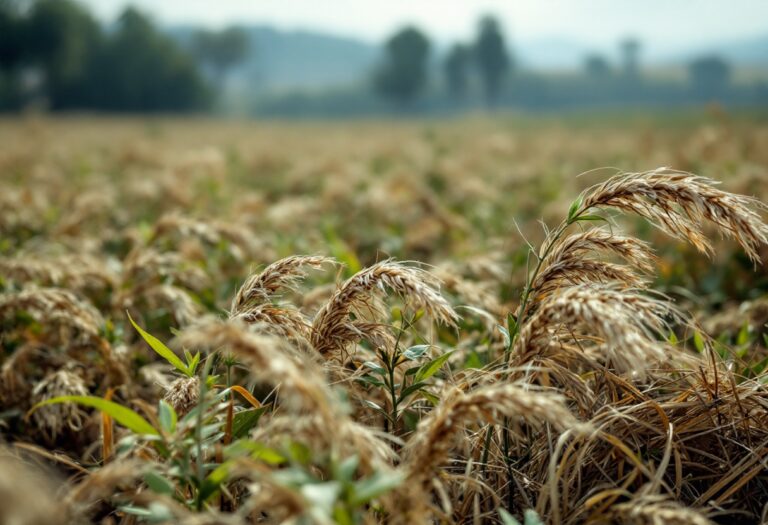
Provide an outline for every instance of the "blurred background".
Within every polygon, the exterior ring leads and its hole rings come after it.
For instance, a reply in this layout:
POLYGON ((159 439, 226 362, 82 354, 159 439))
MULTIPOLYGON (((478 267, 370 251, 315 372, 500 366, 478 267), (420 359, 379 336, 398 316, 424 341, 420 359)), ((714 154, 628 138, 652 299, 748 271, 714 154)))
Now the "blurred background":
POLYGON ((247 117, 314 118, 398 115, 428 116, 512 110, 536 113, 588 109, 691 107, 714 103, 730 108, 756 108, 768 103, 768 2, 753 0, 671 2, 651 0, 639 4, 606 0, 518 2, 490 1, 437 2, 396 0, 364 3, 345 0, 306 1, 188 0, 141 1, 105 0, 0 0, 0 111, 181 113, 188 112, 247 117))

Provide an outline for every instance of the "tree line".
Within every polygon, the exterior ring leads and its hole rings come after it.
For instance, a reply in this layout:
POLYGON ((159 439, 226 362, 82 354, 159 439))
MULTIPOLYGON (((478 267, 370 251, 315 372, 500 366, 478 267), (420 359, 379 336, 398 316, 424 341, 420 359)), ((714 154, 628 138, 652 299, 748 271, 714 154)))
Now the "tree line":
MULTIPOLYGON (((454 44, 444 61, 444 71, 450 93, 457 98, 463 98, 467 93, 473 70, 479 76, 484 96, 488 105, 492 106, 496 103, 504 80, 511 68, 512 62, 499 22, 493 16, 485 16, 479 21, 476 39, 470 44, 454 44)), ((402 106, 407 106, 426 86, 430 45, 427 36, 416 27, 407 26, 394 34, 385 44, 385 60, 374 76, 374 88, 378 93, 402 106)))
POLYGON ((28 1, 0 0, 0 109, 16 109, 30 104, 41 103, 51 110, 91 110, 121 112, 193 111, 209 108, 215 93, 215 79, 221 78, 232 65, 243 58, 247 42, 243 32, 233 27, 220 32, 198 31, 192 41, 193 54, 157 28, 149 17, 133 7, 126 8, 113 25, 104 29, 82 5, 70 0, 44 0, 28 1), (206 64, 211 73, 208 77, 203 70, 206 64))
MULTIPOLYGON (((220 31, 195 30, 183 37, 160 30, 146 14, 128 6, 114 23, 103 27, 77 0, 0 0, 0 110, 15 110, 35 104, 51 110, 87 110, 117 112, 183 112, 215 109, 229 72, 246 58, 249 47, 248 33, 234 26, 220 31)), ((381 61, 366 85, 347 93, 284 95, 272 105, 278 115, 312 114, 317 109, 328 116, 388 111, 436 113, 477 109, 480 103, 490 108, 512 106, 533 109, 555 109, 592 105, 685 104, 706 102, 712 100, 748 104, 767 100, 768 87, 734 87, 729 64, 716 56, 703 57, 689 64, 687 85, 645 78, 640 69, 641 42, 630 38, 619 44, 621 59, 615 66, 600 54, 586 55, 581 75, 564 77, 521 70, 516 64, 500 22, 491 15, 479 19, 474 36, 467 42, 454 43, 437 62, 430 38, 416 26, 403 27, 384 42, 381 61), (436 86, 432 78, 437 63, 443 81, 436 86)))
POLYGON ((373 77, 373 88, 378 95, 392 103, 395 108, 412 108, 419 97, 427 94, 431 101, 427 106, 433 107, 448 103, 454 107, 473 106, 470 97, 481 98, 486 106, 517 106, 537 109, 606 104, 620 105, 658 103, 662 104, 699 103, 714 100, 751 103, 765 99, 766 87, 758 85, 746 88, 736 88, 731 83, 731 66, 723 59, 712 54, 691 60, 687 69, 687 83, 681 85, 666 81, 650 80, 642 74, 640 60, 641 42, 631 37, 619 42, 620 63, 613 65, 601 54, 587 54, 581 74, 556 77, 516 69, 499 20, 486 15, 478 23, 475 37, 470 43, 455 43, 443 57, 441 64, 443 82, 441 90, 430 84, 429 73, 434 67, 431 57, 431 45, 428 36, 415 26, 407 26, 394 33, 385 43, 383 61, 373 77))

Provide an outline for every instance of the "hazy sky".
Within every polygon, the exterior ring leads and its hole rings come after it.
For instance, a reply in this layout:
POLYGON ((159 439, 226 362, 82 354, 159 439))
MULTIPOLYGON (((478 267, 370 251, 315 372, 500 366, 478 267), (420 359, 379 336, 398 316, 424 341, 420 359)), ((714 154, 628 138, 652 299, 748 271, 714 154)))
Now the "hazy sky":
MULTIPOLYGON (((614 43, 618 38, 631 34, 641 37, 650 48, 692 47, 702 43, 734 39, 768 33, 768 0, 375 0, 133 0, 133 4, 142 7, 163 23, 192 23, 215 27, 233 23, 266 23, 289 29, 299 28, 323 30, 378 42, 403 23, 416 23, 432 37, 442 42, 465 38, 473 32, 475 20, 480 13, 495 13, 503 22, 512 39, 530 40, 555 37, 574 38, 584 43, 601 47, 614 43)), ((128 2, 124 0, 80 0, 90 6, 103 20, 111 20, 128 2)))

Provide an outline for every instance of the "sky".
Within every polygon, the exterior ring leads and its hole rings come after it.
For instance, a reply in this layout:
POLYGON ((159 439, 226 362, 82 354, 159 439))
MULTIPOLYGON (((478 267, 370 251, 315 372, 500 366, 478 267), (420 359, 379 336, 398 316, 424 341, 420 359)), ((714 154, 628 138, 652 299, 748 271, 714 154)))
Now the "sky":
POLYGON ((557 38, 568 39, 603 48, 630 34, 641 39, 651 48, 682 49, 710 43, 768 34, 768 0, 377 0, 132 0, 83 0, 102 20, 111 21, 129 2, 151 13, 158 22, 165 24, 196 24, 214 28, 232 24, 270 24, 282 29, 310 29, 379 42, 403 24, 414 23, 439 42, 445 43, 469 37, 474 31, 476 18, 483 13, 492 13, 500 18, 511 38, 526 41, 557 38))

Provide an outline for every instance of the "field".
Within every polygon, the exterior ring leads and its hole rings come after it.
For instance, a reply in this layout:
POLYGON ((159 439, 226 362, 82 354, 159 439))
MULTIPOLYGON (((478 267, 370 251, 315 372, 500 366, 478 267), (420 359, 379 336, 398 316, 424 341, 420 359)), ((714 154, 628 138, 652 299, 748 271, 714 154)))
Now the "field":
POLYGON ((652 524, 763 523, 768 517, 768 273, 768 225, 768 120, 712 108, 682 115, 621 115, 419 121, 286 123, 87 117, 0 119, 0 523, 36 524, 447 523, 623 523, 652 524))

